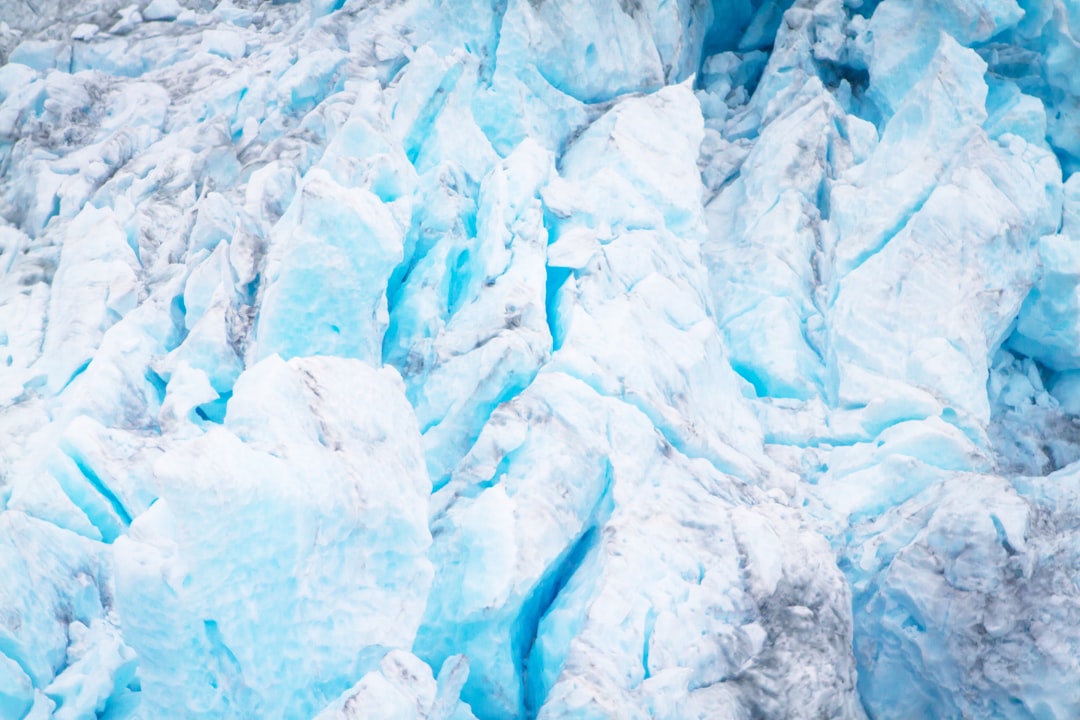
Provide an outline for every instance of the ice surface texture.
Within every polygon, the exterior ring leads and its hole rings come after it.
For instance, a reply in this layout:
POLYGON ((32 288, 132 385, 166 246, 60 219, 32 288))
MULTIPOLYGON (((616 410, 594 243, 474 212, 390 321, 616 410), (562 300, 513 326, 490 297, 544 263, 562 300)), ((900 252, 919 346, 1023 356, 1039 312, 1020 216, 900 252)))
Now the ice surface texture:
POLYGON ((0 719, 261 718, 491 720, 518 718, 1071 718, 1080 716, 1080 180, 1080 4, 1071 0, 595 0, 273 0, 0 0, 0 534, 0 719))

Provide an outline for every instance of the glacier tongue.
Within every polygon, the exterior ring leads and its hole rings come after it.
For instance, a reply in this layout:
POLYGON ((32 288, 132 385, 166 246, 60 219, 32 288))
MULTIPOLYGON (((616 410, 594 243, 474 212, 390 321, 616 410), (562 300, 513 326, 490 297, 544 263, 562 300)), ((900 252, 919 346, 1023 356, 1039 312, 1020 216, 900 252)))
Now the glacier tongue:
POLYGON ((655 718, 1072 717, 1080 715, 1080 591, 1074 580, 1080 469, 1080 180, 1080 93, 1074 81, 1080 6, 1048 0, 815 0, 387 1, 121 0, 7 0, 0 15, 0 364, 0 598, 0 718, 655 718))

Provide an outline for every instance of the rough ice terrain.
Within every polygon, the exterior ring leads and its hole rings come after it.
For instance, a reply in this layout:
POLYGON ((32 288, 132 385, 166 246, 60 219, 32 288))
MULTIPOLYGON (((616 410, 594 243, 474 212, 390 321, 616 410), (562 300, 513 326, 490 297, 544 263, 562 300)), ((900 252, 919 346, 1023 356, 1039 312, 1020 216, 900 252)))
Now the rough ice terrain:
POLYGON ((1080 718, 1080 174, 1080 0, 0 0, 0 720, 247 718, 322 720, 1080 718))

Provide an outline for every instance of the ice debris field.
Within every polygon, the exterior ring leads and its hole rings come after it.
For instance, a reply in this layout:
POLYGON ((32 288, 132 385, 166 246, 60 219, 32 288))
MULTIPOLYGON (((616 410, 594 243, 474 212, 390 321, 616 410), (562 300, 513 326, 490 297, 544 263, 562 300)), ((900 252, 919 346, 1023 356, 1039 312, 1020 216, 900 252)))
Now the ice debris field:
POLYGON ((1080 3, 1076 0, 223 0, 0 0, 0 719, 19 720, 238 718, 496 720, 518 719, 1080 718, 1080 174, 1080 3))

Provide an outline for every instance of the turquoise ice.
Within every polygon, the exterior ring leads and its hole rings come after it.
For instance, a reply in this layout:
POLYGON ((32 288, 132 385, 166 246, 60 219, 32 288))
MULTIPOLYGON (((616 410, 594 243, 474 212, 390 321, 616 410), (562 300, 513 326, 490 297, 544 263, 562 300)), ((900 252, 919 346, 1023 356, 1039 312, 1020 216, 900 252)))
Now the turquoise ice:
POLYGON ((519 718, 1067 718, 1080 716, 1080 261, 1080 5, 1070 0, 596 0, 274 0, 0 1, 0 671, 0 719, 262 718, 488 720, 519 718))

